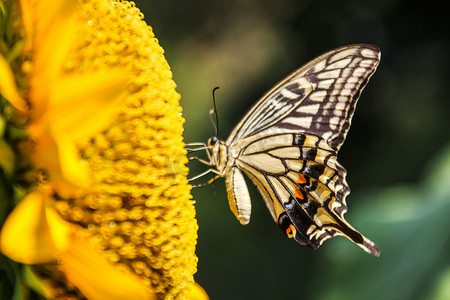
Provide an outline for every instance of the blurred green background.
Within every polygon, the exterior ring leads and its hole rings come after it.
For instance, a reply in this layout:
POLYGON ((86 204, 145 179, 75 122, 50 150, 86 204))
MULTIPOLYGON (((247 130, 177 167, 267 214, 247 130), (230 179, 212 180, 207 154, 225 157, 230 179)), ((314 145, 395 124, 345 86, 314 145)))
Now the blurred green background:
MULTIPOLYGON (((264 0, 200 1, 160 0, 136 2, 165 50, 181 95, 185 120, 185 138, 187 142, 204 142, 215 133, 207 112, 212 107, 211 92, 216 85, 222 88, 216 93, 220 124, 220 139, 226 139, 232 128, 259 97, 281 79, 311 59, 331 49, 353 43, 373 43, 382 49, 382 62, 361 96, 347 140, 340 153, 339 160, 346 167, 352 194, 347 198, 349 209, 346 219, 381 248, 380 258, 372 257, 342 237, 329 240, 316 252, 286 238, 273 221, 256 189, 250 184, 253 206, 252 220, 248 226, 241 226, 228 208, 224 180, 215 182, 215 196, 211 186, 194 189, 199 227, 198 251, 199 261, 196 279, 214 299, 450 299, 450 101, 449 84, 450 74, 449 11, 434 1, 419 2, 386 0, 376 1, 324 1, 264 0)), ((193 163, 190 174, 197 174, 206 168, 193 163)))

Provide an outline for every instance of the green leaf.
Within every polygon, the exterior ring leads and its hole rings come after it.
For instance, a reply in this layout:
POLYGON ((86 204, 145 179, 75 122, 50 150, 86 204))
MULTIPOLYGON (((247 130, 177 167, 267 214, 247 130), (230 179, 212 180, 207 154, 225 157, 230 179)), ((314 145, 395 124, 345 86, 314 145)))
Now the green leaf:
POLYGON ((15 156, 13 152, 7 143, 2 139, 0 139, 0 167, 4 172, 7 176, 11 176, 14 170, 14 164, 15 156))

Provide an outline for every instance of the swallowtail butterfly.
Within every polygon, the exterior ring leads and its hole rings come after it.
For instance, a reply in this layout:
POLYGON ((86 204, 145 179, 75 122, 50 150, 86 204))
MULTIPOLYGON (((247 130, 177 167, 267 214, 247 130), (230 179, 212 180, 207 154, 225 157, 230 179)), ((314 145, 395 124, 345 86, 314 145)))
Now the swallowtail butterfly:
POLYGON ((343 235, 371 254, 378 256, 380 251, 375 244, 363 236, 346 222, 343 215, 347 211, 346 197, 350 192, 346 179, 346 170, 337 161, 337 154, 346 137, 359 95, 380 62, 380 50, 377 46, 361 44, 342 47, 321 55, 294 72, 269 91, 255 104, 234 129, 225 143, 216 137, 210 138, 207 144, 195 143, 187 146, 204 146, 193 150, 205 149, 210 161, 197 159, 213 168, 193 179, 210 172, 216 173, 218 177, 225 177, 229 203, 231 210, 243 226, 249 223, 251 211, 251 201, 243 174, 245 174, 255 183, 275 221, 286 235, 301 244, 317 248, 326 240, 336 235, 343 235))

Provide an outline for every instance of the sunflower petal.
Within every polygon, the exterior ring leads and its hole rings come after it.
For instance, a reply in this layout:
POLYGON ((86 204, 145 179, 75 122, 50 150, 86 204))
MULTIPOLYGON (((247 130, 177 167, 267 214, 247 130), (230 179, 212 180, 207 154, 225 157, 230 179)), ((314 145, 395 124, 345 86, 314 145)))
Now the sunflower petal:
POLYGON ((56 172, 60 172, 60 174, 54 174, 51 180, 58 178, 62 178, 59 184, 55 182, 59 186, 58 192, 63 196, 69 197, 75 193, 72 193, 81 187, 86 187, 90 184, 89 175, 89 171, 86 165, 83 165, 81 160, 79 159, 77 149, 74 142, 63 136, 59 136, 56 141, 58 144, 57 148, 59 159, 59 168, 52 171, 56 172))
POLYGON ((103 299, 120 300, 125 299, 155 299, 153 292, 148 288, 136 277, 126 270, 120 270, 115 266, 108 262, 88 245, 88 241, 78 234, 74 233, 71 240, 71 245, 66 252, 62 253, 61 260, 62 266, 69 281, 77 287, 90 300, 103 299))
MULTIPOLYGON (((75 16, 77 0, 57 0, 53 1, 47 0, 43 0, 30 3, 32 14, 35 14, 32 19, 36 23, 31 34, 32 42, 36 41, 35 46, 33 76, 31 82, 31 94, 30 99, 33 109, 33 119, 37 120, 46 112, 49 90, 55 83, 56 79, 62 70, 63 64, 66 58, 75 36, 76 28, 76 23, 75 16)), ((26 2, 31 0, 23 0, 26 2)))
POLYGON ((0 235, 0 248, 3 253, 15 261, 27 264, 33 264, 50 262, 56 258, 57 250, 53 242, 51 235, 50 230, 45 211, 45 196, 41 191, 37 190, 26 196, 12 212, 5 222, 0 235))
POLYGON ((188 298, 192 300, 208 300, 209 298, 206 292, 205 291, 199 284, 195 283, 191 286, 189 293, 188 294, 188 298))
POLYGON ((86 139, 91 137, 112 123, 112 122, 119 112, 124 103, 123 98, 130 76, 124 69, 112 69, 107 72, 98 72, 87 74, 67 76, 60 80, 54 89, 51 98, 51 110, 49 114, 49 122, 53 132, 69 138, 75 141, 86 139))
POLYGON ((70 246, 71 231, 73 231, 74 225, 73 225, 62 218, 53 207, 46 207, 46 215, 48 222, 50 230, 52 241, 58 251, 59 252, 66 251, 70 246))
POLYGON ((17 86, 15 82, 14 75, 8 63, 4 57, 0 54, 0 92, 14 107, 23 112, 27 112, 27 105, 24 99, 21 98, 18 91, 17 86))
POLYGON ((75 36, 76 26, 75 16, 77 5, 77 0, 41 0, 36 3, 36 18, 40 21, 39 26, 36 30, 36 38, 39 42, 38 52, 35 59, 35 70, 40 74, 44 74, 50 78, 54 78, 57 72, 61 71, 61 69, 68 53, 72 42, 75 36))
MULTIPOLYGON (((48 128, 42 132, 39 132, 40 135, 31 154, 32 161, 39 167, 45 168, 49 175, 50 182, 60 195, 66 197, 72 197, 79 188, 88 186, 89 180, 87 167, 83 166, 78 156, 75 144, 71 140, 61 134, 56 141, 52 134, 48 128)), ((38 132, 36 125, 28 130, 32 135, 38 132)))
POLYGON ((21 13, 22 17, 22 21, 28 37, 32 36, 33 32, 33 28, 32 9, 32 4, 30 0, 20 0, 21 13))

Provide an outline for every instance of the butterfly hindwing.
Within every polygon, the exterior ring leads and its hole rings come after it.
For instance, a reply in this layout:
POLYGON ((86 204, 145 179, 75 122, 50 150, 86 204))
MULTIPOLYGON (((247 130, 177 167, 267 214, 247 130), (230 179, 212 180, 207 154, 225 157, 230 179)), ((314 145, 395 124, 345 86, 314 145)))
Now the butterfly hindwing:
POLYGON ((321 137, 328 142, 333 149, 338 150, 343 143, 351 121, 359 95, 370 77, 375 72, 380 60, 380 51, 376 46, 368 45, 352 45, 333 50, 317 58, 294 72, 262 97, 244 117, 234 130, 227 141, 227 145, 233 145, 243 138, 259 133, 282 132, 288 130, 309 133, 321 137))
POLYGON ((350 191, 345 179, 346 171, 336 160, 336 151, 322 138, 314 135, 299 133, 277 133, 275 134, 259 134, 248 139, 242 140, 240 144, 246 144, 236 161, 236 165, 246 173, 258 187, 275 221, 279 224, 283 231, 294 229, 288 226, 293 225, 295 229, 294 238, 299 242, 317 249, 325 240, 338 234, 344 235, 370 253, 377 255, 379 251, 374 244, 365 238, 348 224, 343 216, 347 209, 345 199, 350 191))

